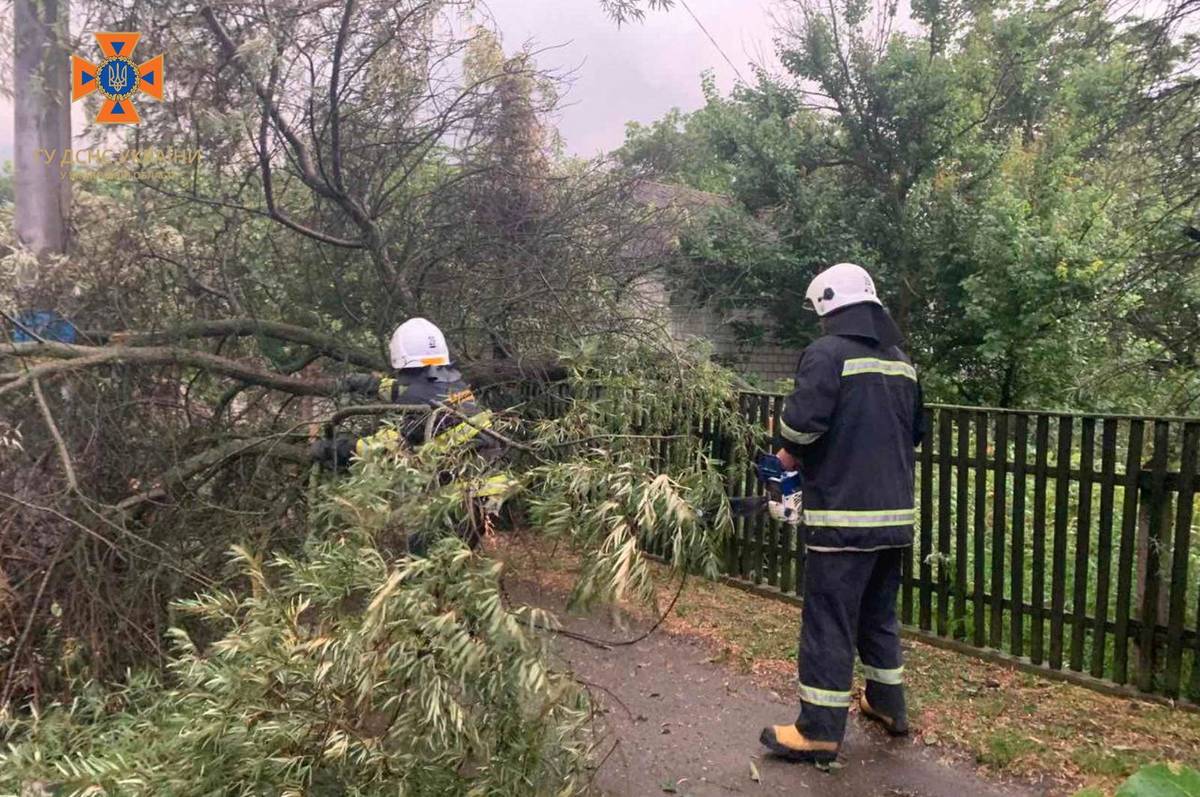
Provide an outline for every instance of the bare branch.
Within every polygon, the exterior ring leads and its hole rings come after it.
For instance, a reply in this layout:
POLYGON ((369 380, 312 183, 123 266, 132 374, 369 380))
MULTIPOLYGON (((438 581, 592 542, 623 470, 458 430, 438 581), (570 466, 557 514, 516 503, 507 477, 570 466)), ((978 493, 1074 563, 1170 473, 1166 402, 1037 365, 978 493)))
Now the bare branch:
POLYGON ((295 395, 328 396, 335 392, 336 387, 334 379, 305 380, 271 372, 230 359, 188 349, 173 347, 129 347, 125 346, 95 347, 56 343, 0 345, 0 354, 53 358, 58 361, 38 365, 22 373, 4 375, 9 381, 0 387, 0 396, 18 389, 40 378, 99 366, 120 364, 149 366, 172 365, 197 368, 295 395))
POLYGON ((53 439, 67 479, 69 489, 73 492, 78 492, 78 482, 69 452, 44 396, 39 382, 36 378, 32 380, 32 390, 44 420, 53 439))

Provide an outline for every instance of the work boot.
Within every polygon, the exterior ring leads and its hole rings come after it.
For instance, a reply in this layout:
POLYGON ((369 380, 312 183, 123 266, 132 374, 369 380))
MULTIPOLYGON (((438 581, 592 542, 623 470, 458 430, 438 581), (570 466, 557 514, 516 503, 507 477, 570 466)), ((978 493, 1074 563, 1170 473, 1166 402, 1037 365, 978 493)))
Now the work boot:
POLYGON ((906 736, 909 730, 906 718, 902 716, 896 719, 872 708, 865 694, 859 697, 859 708, 862 715, 878 723, 892 736, 906 736))
POLYGON ((761 731, 760 742, 775 754, 792 761, 814 763, 826 763, 834 761, 837 757, 839 746, 837 742, 812 740, 808 739, 792 724, 766 727, 761 731))

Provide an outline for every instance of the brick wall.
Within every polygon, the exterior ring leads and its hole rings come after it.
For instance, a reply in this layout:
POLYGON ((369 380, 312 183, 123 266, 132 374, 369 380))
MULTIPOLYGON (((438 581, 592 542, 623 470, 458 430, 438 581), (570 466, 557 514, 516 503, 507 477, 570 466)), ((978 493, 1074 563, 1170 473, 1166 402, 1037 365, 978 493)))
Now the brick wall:
POLYGON ((659 295, 668 298, 669 324, 673 336, 681 339, 690 337, 704 339, 713 346, 714 359, 749 377, 759 386, 774 388, 780 380, 791 383, 799 356, 799 349, 779 346, 771 343, 751 344, 738 340, 735 324, 748 321, 763 321, 762 317, 745 310, 722 313, 688 297, 669 293, 664 290, 659 295))

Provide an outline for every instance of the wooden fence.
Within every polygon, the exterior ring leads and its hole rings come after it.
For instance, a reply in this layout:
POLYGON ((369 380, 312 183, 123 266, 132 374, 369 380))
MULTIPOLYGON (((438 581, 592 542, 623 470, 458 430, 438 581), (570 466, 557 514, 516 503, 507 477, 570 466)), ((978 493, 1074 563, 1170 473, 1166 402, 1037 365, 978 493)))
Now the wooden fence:
MULTIPOLYGON (((1008 660, 1093 685, 1127 688, 1183 701, 1200 701, 1200 513, 1197 508, 1200 419, 1019 411, 934 405, 927 409, 930 433, 918 453, 916 470, 918 521, 912 553, 905 560, 900 613, 909 630, 936 642, 1008 660)), ((761 515, 739 521, 726 550, 725 568, 730 578, 780 594, 803 594, 805 528, 782 526, 761 515)), ((740 409, 759 431, 756 446, 777 446, 781 394, 744 393, 740 409)), ((759 491, 748 463, 736 462, 729 465, 730 495, 751 495, 759 491)), ((731 450, 718 431, 700 426, 717 451, 731 450)))

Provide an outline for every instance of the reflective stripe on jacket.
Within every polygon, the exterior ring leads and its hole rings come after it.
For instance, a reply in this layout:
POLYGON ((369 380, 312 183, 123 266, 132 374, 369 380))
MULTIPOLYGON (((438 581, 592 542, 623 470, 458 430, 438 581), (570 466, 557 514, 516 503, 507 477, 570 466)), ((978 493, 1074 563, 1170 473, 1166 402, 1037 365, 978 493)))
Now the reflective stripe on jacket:
POLYGON ((417 374, 402 372, 380 379, 377 394, 381 402, 402 405, 430 405, 430 413, 409 415, 401 419, 399 429, 386 428, 357 441, 356 451, 361 457, 370 447, 394 451, 403 441, 414 448, 430 441, 442 441, 453 444, 462 444, 476 437, 479 430, 490 426, 491 414, 480 410, 473 392, 457 370, 450 366, 422 368, 417 374), (461 416, 440 409, 441 404, 470 419, 472 423, 464 423, 461 416))
POLYGON ((817 551, 870 550, 909 545, 913 538, 915 450, 924 435, 921 391, 915 369, 898 347, 878 348, 865 338, 828 334, 810 345, 799 360, 794 391, 786 398, 779 427, 786 449, 800 460, 803 479, 804 524, 808 527, 808 547, 817 551))

